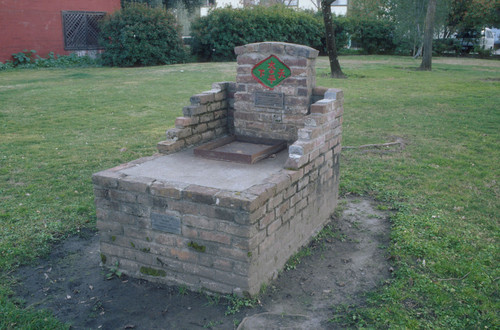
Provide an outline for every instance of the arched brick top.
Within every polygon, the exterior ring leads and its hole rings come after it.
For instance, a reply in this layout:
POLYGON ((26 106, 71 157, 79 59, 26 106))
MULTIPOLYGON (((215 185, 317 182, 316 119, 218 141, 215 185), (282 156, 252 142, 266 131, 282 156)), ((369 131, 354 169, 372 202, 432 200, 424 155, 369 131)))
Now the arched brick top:
POLYGON ((272 53, 276 55, 287 55, 307 58, 308 59, 314 59, 319 55, 319 51, 307 46, 300 45, 291 43, 277 42, 262 42, 260 43, 254 43, 241 46, 235 48, 235 54, 240 55, 248 53, 272 53))

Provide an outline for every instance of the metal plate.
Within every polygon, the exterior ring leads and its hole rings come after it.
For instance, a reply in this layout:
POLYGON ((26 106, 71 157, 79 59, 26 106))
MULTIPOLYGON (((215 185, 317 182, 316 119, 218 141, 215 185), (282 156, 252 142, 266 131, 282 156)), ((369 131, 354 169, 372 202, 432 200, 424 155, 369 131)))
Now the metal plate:
POLYGON ((270 108, 283 109, 284 107, 284 94, 282 93, 266 92, 255 92, 254 106, 259 107, 270 108))
POLYGON ((151 219, 152 229, 175 234, 180 234, 181 232, 180 218, 172 215, 153 213, 151 213, 151 219))
POLYGON ((283 140, 266 139, 242 136, 229 136, 205 144, 194 149, 194 154, 200 156, 211 159, 231 161, 250 164, 256 163, 256 162, 280 151, 287 147, 287 142, 283 140))

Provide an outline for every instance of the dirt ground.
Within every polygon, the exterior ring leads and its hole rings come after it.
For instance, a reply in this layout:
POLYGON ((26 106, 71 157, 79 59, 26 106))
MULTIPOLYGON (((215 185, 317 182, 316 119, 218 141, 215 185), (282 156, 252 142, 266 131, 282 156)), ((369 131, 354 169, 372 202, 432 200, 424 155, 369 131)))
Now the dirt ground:
POLYGON ((16 291, 18 296, 26 301, 26 305, 39 309, 48 309, 59 319, 77 329, 199 329, 207 328, 222 329, 322 329, 336 328, 329 320, 332 316, 332 309, 341 304, 363 304, 365 293, 378 287, 391 276, 385 248, 389 243, 389 225, 388 214, 376 209, 376 203, 367 199, 350 197, 339 201, 343 211, 340 217, 331 221, 330 225, 335 231, 335 237, 312 242, 309 248, 313 253, 303 258, 296 268, 281 272, 277 280, 268 285, 266 292, 260 296, 260 304, 253 308, 246 308, 235 314, 226 315, 227 307, 223 298, 208 298, 204 293, 188 292, 182 288, 165 286, 126 277, 107 279, 108 270, 101 268, 99 254, 98 233, 85 232, 78 236, 70 238, 55 247, 49 257, 40 261, 37 265, 20 268, 15 276, 18 280, 16 291))

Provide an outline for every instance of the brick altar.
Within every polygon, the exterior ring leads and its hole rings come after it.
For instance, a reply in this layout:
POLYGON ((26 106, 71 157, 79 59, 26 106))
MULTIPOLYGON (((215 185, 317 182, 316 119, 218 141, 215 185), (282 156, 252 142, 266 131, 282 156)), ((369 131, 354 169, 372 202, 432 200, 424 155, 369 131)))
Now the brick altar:
POLYGON ((185 285, 194 290, 255 295, 262 285, 275 278, 291 255, 307 243, 327 222, 337 203, 343 108, 342 90, 315 87, 315 62, 318 52, 308 47, 284 43, 266 42, 237 47, 238 62, 236 82, 215 83, 209 91, 194 95, 173 127, 166 132, 167 140, 158 143, 159 154, 143 158, 93 175, 102 262, 109 267, 119 264, 119 269, 131 276, 174 285, 185 285), (287 140, 289 149, 254 164, 241 164, 195 157, 191 148, 229 134, 287 140))

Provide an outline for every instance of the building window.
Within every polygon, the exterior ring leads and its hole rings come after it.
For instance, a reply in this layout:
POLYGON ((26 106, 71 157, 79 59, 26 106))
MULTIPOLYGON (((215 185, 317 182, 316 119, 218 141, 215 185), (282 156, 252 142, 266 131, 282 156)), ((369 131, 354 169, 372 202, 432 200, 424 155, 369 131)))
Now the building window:
POLYGON ((64 36, 65 50, 88 50, 99 49, 98 40, 99 31, 98 22, 107 14, 103 12, 73 11, 62 11, 62 16, 64 36))

